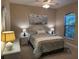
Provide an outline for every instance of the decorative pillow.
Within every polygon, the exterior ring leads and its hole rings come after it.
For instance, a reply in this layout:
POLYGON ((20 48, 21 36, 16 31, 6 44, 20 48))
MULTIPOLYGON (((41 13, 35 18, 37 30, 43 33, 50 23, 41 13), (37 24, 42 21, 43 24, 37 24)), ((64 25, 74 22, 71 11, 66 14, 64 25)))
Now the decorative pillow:
POLYGON ((32 25, 30 26, 29 26, 28 30, 27 28, 28 33, 32 34, 36 34, 47 33, 49 29, 47 26, 43 25, 32 25))
POLYGON ((53 33, 54 32, 50 30, 49 32, 48 30, 48 34, 52 35, 53 33))
POLYGON ((36 32, 38 33, 37 34, 47 33, 46 32, 45 30, 41 30, 36 32))
POLYGON ((37 31, 36 31, 32 29, 29 29, 27 30, 30 35, 37 34, 37 31))

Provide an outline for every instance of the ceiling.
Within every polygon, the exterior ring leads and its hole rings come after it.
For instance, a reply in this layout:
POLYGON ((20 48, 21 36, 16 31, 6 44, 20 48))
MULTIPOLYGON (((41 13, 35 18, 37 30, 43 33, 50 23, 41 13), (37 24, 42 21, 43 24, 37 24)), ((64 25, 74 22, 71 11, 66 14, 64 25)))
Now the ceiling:
MULTIPOLYGON (((25 5, 29 5, 42 7, 43 3, 44 5, 47 0, 10 0, 11 3, 21 4, 25 5)), ((58 8, 68 4, 76 2, 78 0, 49 0, 52 1, 48 4, 52 7, 50 8, 58 8)))

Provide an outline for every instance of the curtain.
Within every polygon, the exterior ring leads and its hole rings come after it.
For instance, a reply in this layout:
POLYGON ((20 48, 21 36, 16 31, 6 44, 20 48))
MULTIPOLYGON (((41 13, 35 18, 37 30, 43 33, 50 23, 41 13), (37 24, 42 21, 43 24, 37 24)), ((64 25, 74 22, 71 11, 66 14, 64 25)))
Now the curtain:
POLYGON ((2 7, 2 9, 1 13, 2 11, 1 16, 1 31, 5 31, 5 26, 6 14, 6 8, 2 7))

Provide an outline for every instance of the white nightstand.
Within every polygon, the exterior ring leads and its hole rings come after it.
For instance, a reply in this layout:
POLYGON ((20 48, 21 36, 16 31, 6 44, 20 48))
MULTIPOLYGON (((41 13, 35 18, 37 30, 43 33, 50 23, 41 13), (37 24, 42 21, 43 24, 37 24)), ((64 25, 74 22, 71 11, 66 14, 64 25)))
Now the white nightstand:
POLYGON ((12 51, 11 49, 10 51, 6 49, 8 48, 5 47, 3 53, 0 55, 4 57, 4 59, 13 59, 11 58, 15 59, 19 59, 19 55, 21 50, 20 47, 20 45, 19 40, 16 40, 13 45, 12 51))

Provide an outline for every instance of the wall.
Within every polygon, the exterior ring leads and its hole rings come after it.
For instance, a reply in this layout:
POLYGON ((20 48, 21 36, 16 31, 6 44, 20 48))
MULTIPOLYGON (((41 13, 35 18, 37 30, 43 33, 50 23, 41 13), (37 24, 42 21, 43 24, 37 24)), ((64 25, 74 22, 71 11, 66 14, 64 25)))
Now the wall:
POLYGON ((76 27, 76 34, 74 40, 70 41, 68 42, 70 42, 77 45, 78 38, 77 34, 78 36, 78 10, 77 6, 78 8, 77 4, 79 3, 76 2, 71 4, 58 9, 57 8, 56 15, 56 30, 57 34, 61 35, 62 37, 64 34, 64 18, 65 14, 67 14, 69 12, 74 12, 76 15, 76 25, 75 23, 76 27))
POLYGON ((16 33, 18 36, 17 32, 18 33, 20 34, 21 30, 22 27, 26 27, 27 25, 27 28, 29 24, 28 20, 29 22, 28 15, 29 15, 33 13, 36 14, 43 15, 47 15, 48 17, 48 24, 52 24, 55 25, 55 23, 56 19, 55 21, 56 15, 54 14, 56 14, 54 9, 46 9, 39 7, 30 6, 26 5, 13 4, 12 3, 10 7, 11 9, 11 28, 13 31, 14 29, 16 33))
POLYGON ((5 30, 10 30, 10 1, 8 0, 1 0, 1 2, 2 4, 0 5, 4 6, 5 10, 6 8, 5 17, 5 30))

